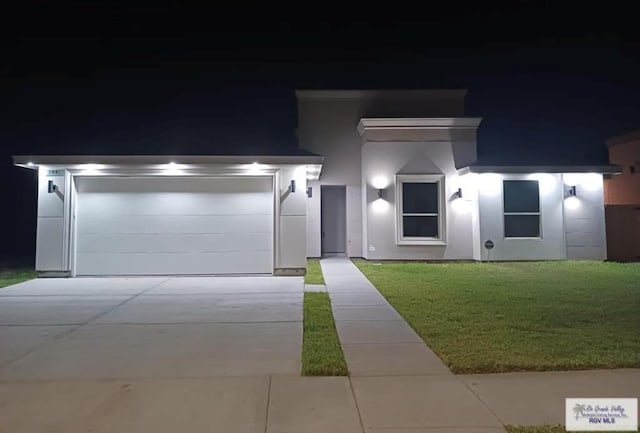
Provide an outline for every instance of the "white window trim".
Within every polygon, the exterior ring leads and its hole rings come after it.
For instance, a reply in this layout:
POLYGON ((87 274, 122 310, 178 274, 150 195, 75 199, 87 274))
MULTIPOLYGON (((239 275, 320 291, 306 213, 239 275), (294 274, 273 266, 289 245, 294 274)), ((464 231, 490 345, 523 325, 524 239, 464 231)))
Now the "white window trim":
MULTIPOLYGON (((396 189, 396 245, 446 245, 446 217, 445 194, 445 182, 444 175, 396 175, 395 179, 396 189), (403 210, 402 193, 403 189, 402 185, 405 183, 414 183, 421 182, 438 184, 438 230, 439 238, 425 237, 403 237, 403 210)), ((417 216, 422 215, 428 216, 433 214, 413 214, 417 216)))
POLYGON ((502 179, 502 195, 501 199, 502 217, 503 239, 508 240, 542 240, 542 202, 540 188, 540 183, 538 180, 516 177, 513 178, 506 178, 502 179), (538 196, 539 212, 506 212, 504 208, 504 203, 505 199, 504 194, 504 183, 507 181, 521 181, 519 180, 534 181, 538 182, 538 196), (536 215, 539 219, 539 236, 531 237, 523 237, 507 236, 506 232, 505 215, 536 215))

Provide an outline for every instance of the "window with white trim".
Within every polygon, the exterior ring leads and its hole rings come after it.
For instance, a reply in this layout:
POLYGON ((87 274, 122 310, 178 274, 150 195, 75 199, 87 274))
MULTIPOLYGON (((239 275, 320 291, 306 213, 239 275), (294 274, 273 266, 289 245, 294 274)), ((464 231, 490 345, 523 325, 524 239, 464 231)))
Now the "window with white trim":
POLYGON ((397 217, 397 244, 442 244, 444 240, 443 176, 411 175, 399 176, 396 177, 397 217))
POLYGON ((540 201, 539 184, 537 180, 503 180, 504 231, 505 238, 541 238, 541 224, 540 201))

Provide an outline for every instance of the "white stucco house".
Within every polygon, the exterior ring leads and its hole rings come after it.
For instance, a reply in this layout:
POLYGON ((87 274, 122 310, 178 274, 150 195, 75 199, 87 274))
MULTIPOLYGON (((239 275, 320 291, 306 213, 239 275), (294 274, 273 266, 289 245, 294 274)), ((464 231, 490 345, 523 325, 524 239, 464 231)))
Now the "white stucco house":
POLYGON ((377 91, 313 91, 297 91, 299 153, 293 155, 209 156, 99 156, 14 156, 14 164, 38 172, 38 200, 36 270, 48 276, 120 275, 296 274, 304 272, 307 258, 334 254, 378 260, 519 260, 606 259, 603 193, 603 175, 619 172, 616 166, 487 166, 477 164, 476 133, 482 119, 464 116, 465 90, 377 91))

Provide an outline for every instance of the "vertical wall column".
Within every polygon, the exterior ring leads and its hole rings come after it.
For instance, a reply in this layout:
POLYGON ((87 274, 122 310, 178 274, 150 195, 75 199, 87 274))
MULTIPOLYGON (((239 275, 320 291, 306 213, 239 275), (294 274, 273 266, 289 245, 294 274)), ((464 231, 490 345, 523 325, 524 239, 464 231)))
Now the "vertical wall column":
POLYGON ((70 174, 65 169, 52 167, 41 167, 38 172, 38 201, 36 264, 36 271, 43 272, 60 273, 69 271, 69 264, 65 257, 69 247, 66 237, 67 218, 71 218, 67 209, 69 203, 67 195, 68 184, 71 180, 70 174))
POLYGON ((307 196, 306 191, 306 166, 301 166, 283 167, 279 173, 279 189, 280 211, 277 217, 279 224, 279 252, 277 256, 276 269, 306 269, 306 217, 307 196), (295 181, 295 193, 292 189, 291 180, 295 181))
POLYGON ((564 207, 567 259, 605 260, 607 258, 606 247, 605 220, 603 189, 603 178, 601 174, 593 173, 567 173, 562 176, 565 190, 575 186, 575 196, 571 196, 564 199, 564 207))
POLYGON ((307 227, 306 240, 306 257, 321 257, 321 186, 319 181, 308 181, 306 186, 311 188, 311 197, 307 197, 306 204, 306 223, 307 227))

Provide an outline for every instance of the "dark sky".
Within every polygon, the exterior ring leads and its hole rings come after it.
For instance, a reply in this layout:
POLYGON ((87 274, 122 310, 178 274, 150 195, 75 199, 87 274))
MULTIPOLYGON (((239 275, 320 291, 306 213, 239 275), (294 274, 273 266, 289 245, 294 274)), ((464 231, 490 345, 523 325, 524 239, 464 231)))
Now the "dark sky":
POLYGON ((207 1, 190 7, 187 2, 79 2, 23 2, 3 9, 0 27, 0 133, 2 192, 7 204, 2 223, 8 231, 0 256, 31 257, 35 245, 35 174, 10 166, 10 154, 63 153, 162 153, 285 152, 295 149, 295 88, 468 88, 467 114, 484 117, 479 134, 479 158, 485 162, 534 163, 539 162, 606 163, 605 138, 640 128, 640 34, 631 3, 600 2, 592 7, 585 2, 420 2, 422 8, 398 2, 367 3, 351 8, 347 3, 301 2, 296 6, 274 4, 219 6, 207 1))

